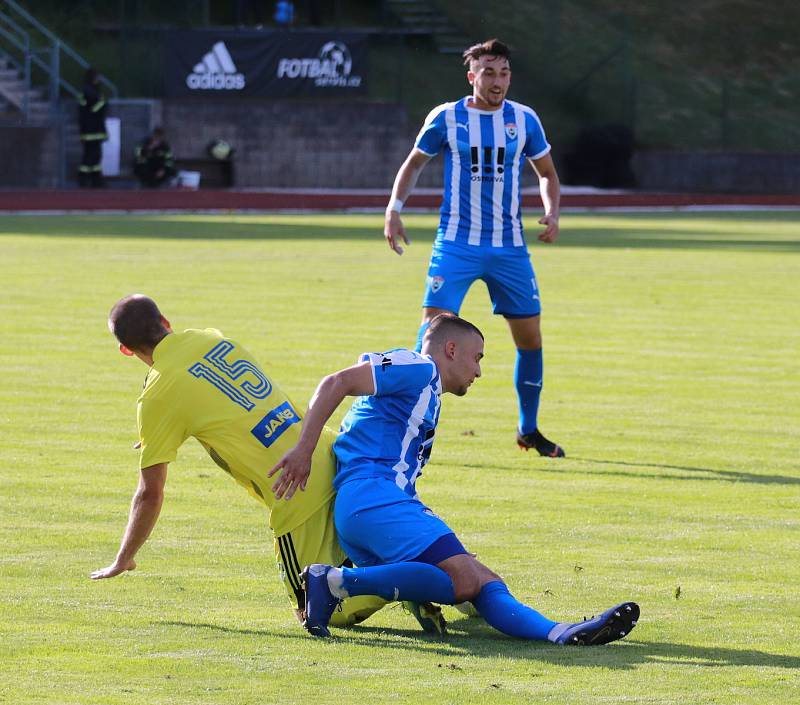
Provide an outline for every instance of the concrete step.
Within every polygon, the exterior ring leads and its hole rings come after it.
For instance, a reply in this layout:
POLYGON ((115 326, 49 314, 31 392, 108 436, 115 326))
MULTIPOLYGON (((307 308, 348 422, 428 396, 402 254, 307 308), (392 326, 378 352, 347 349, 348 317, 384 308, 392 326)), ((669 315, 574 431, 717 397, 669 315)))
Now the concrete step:
MULTIPOLYGON (((20 79, 13 80, 0 80, 0 88, 2 88, 4 92, 8 92, 21 94, 24 93, 26 89, 26 85, 24 81, 20 79)), ((30 93, 36 95, 39 99, 44 99, 44 91, 42 88, 32 85, 28 88, 30 93)))
POLYGON ((5 79, 0 80, 0 85, 5 90, 13 92, 21 92, 25 90, 25 82, 17 77, 10 77, 5 79))
MULTIPOLYGON (((24 86, 19 87, 15 90, 7 90, 5 85, 0 84, 0 95, 9 102, 21 108, 24 103, 25 95, 24 86)), ((37 89, 32 89, 28 94, 28 100, 29 104, 47 104, 41 91, 37 89)))

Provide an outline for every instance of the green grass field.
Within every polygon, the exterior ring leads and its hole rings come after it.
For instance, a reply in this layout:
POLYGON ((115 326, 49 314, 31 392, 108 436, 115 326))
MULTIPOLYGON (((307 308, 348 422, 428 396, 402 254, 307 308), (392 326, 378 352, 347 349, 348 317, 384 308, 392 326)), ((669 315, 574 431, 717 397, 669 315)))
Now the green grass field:
POLYGON ((580 649, 511 640, 447 607, 452 635, 444 642, 423 635, 398 606, 329 641, 313 640, 295 622, 276 574, 265 513, 190 440, 171 469, 162 517, 134 572, 109 581, 90 582, 89 571, 112 562, 137 478, 135 403, 146 367, 119 354, 104 319, 118 297, 138 290, 153 295, 176 328, 214 326, 245 343, 302 406, 323 374, 352 362, 358 353, 413 343, 434 217, 407 215, 414 244, 402 259, 389 252, 381 239, 381 217, 367 215, 0 217, 0 362, 3 372, 0 388, 0 702, 58 704, 476 703, 788 703, 800 701, 800 561, 800 295, 800 212, 701 214, 565 214, 559 245, 531 247, 543 295, 546 374, 541 426, 568 450, 562 463, 519 452, 514 443, 513 349, 503 320, 491 317, 483 284, 474 286, 461 313, 483 328, 487 339, 484 374, 466 398, 446 398, 436 446, 419 491, 482 560, 502 574, 518 597, 557 619, 577 619, 627 598, 640 602, 644 617, 630 639, 607 647, 580 649))

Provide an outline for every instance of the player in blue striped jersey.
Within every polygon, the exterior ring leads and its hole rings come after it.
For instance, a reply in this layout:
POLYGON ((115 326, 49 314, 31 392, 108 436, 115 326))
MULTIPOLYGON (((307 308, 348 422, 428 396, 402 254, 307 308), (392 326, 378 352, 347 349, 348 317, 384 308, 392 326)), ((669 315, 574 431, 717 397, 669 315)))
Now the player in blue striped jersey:
POLYGON ((337 458, 335 521, 340 543, 359 568, 340 568, 319 564, 310 565, 302 572, 306 589, 306 630, 317 636, 329 636, 328 621, 342 598, 375 594, 385 599, 427 603, 454 604, 469 600, 488 623, 504 633, 522 638, 568 644, 603 644, 623 637, 635 626, 640 610, 634 602, 623 603, 581 623, 555 622, 515 599, 499 576, 468 553, 449 526, 418 499, 414 484, 429 456, 440 409, 440 395, 447 392, 463 396, 480 373, 484 336, 471 324, 449 313, 434 318, 425 334, 421 355, 403 349, 362 356, 358 364, 323 378, 311 400, 299 441, 268 474, 281 473, 272 488, 277 498, 304 487, 311 471, 311 459, 323 426, 346 395, 357 396, 334 447, 337 458))
POLYGON ((364 353, 358 362, 368 363, 375 390, 375 395, 361 396, 355 401, 341 425, 341 432, 334 444, 334 452, 337 458, 337 473, 334 480, 334 488, 338 491, 346 483, 354 479, 384 477, 394 482, 396 486, 412 498, 417 498, 415 483, 430 455, 439 414, 442 383, 436 364, 429 356, 403 349, 397 349, 382 353, 364 353))
POLYGON ((437 107, 428 115, 411 152, 397 174, 387 211, 384 233, 390 247, 401 255, 407 241, 400 213, 427 162, 441 152, 444 158, 444 190, 440 221, 429 267, 417 351, 431 319, 442 312, 458 313, 468 289, 477 278, 485 281, 492 301, 494 313, 506 317, 517 349, 515 381, 519 404, 518 444, 524 449, 535 448, 542 456, 563 457, 563 449, 543 436, 538 427, 538 409, 543 380, 543 366, 539 290, 525 242, 521 217, 521 181, 527 161, 537 173, 545 212, 538 222, 546 227, 538 236, 539 241, 552 244, 558 236, 560 184, 541 122, 532 108, 506 99, 511 77, 508 47, 495 39, 474 46, 464 52, 467 78, 473 89, 472 95, 437 107))

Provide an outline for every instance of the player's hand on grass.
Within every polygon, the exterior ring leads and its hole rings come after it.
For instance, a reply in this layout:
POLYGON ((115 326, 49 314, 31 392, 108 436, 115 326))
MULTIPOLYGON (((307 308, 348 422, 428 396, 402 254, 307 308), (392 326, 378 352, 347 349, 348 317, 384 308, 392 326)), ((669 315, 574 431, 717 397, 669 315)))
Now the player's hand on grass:
POLYGON ((89 577, 94 580, 110 578, 114 577, 124 572, 134 570, 136 567, 136 562, 132 559, 125 561, 121 561, 117 560, 112 564, 104 568, 93 571, 89 577))
POLYGON ((558 216, 552 215, 545 215, 537 221, 541 224, 545 225, 545 229, 538 236, 539 240, 546 243, 552 243, 557 239, 559 232, 559 221, 558 216))
POLYGON ((387 212, 385 220, 384 235, 390 248, 400 255, 404 252, 404 248, 400 245, 400 241, 404 242, 406 246, 410 245, 410 240, 407 236, 402 221, 398 212, 393 210, 387 212))
POLYGON ((311 454, 298 446, 287 452, 268 474, 268 477, 273 477, 279 470, 283 470, 271 488, 277 499, 285 498, 287 500, 291 499, 297 489, 305 490, 307 481, 311 471, 311 454))

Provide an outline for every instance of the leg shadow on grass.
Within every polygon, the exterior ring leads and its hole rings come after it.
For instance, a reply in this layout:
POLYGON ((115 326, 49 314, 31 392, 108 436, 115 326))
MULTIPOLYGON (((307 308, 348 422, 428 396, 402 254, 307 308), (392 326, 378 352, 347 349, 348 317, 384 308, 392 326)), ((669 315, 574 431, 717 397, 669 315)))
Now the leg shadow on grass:
POLYGON ((504 644, 510 653, 504 656, 575 665, 600 665, 613 668, 624 668, 653 663, 715 667, 740 667, 744 666, 782 668, 795 670, 800 668, 800 657, 782 654, 776 654, 756 649, 735 649, 713 646, 698 646, 680 643, 641 641, 634 636, 606 645, 590 647, 565 646, 535 642, 526 642, 508 637, 495 631, 480 619, 468 618, 449 623, 450 639, 457 636, 461 645, 476 643, 481 644, 479 655, 488 655, 486 647, 489 643, 504 644))
POLYGON ((747 472, 698 467, 640 462, 631 462, 590 458, 574 457, 577 461, 601 465, 615 465, 636 468, 652 468, 660 470, 677 470, 688 474, 638 473, 615 473, 621 475, 634 474, 641 477, 649 477, 661 479, 674 479, 700 481, 742 482, 760 484, 800 484, 800 477, 796 477, 781 475, 769 475, 747 472))
POLYGON ((362 624, 346 629, 333 628, 331 639, 322 640, 307 634, 300 625, 288 627, 284 630, 270 629, 252 629, 233 627, 205 622, 162 621, 151 623, 155 626, 168 626, 201 631, 220 632, 235 635, 254 636, 298 641, 298 648, 302 648, 302 643, 311 640, 317 640, 323 643, 336 643, 414 651, 421 651, 446 657, 452 657, 472 655, 469 649, 464 646, 470 642, 462 638, 444 639, 428 635, 418 629, 403 629, 366 626, 362 624))
MULTIPOLYGON (((656 663, 697 667, 764 667, 800 670, 800 657, 771 653, 756 649, 737 649, 666 642, 655 642, 627 639, 608 645, 593 647, 574 647, 514 639, 493 630, 480 619, 460 619, 449 624, 450 635, 442 639, 425 634, 419 630, 377 627, 363 624, 347 629, 333 629, 334 636, 326 643, 396 649, 404 651, 419 651, 447 658, 466 657, 496 657, 570 665, 624 669, 656 663)), ((197 630, 282 639, 296 641, 300 649, 303 641, 314 639, 300 628, 291 627, 284 630, 239 628, 204 622, 164 621, 153 624, 197 630)), ((456 663, 438 665, 454 670, 462 670, 456 663)))
POLYGON ((632 640, 628 642, 626 656, 636 656, 641 663, 657 663, 709 667, 743 666, 791 669, 796 671, 800 666, 800 657, 771 653, 755 649, 734 649, 710 646, 696 646, 685 644, 650 642, 632 640))
MULTIPOLYGON (((634 462, 570 456, 565 460, 559 460, 553 463, 549 462, 547 466, 535 466, 535 472, 562 475, 567 473, 574 474, 597 475, 623 477, 633 477, 664 480, 673 480, 765 484, 800 485, 800 477, 781 475, 771 475, 711 468, 640 462, 634 462), (656 472, 594 469, 574 467, 569 461, 598 465, 619 466, 623 468, 649 468, 666 471, 681 471, 682 474, 671 472, 656 472)), ((461 463, 462 467, 483 470, 507 471, 509 467, 474 463, 461 463)))

